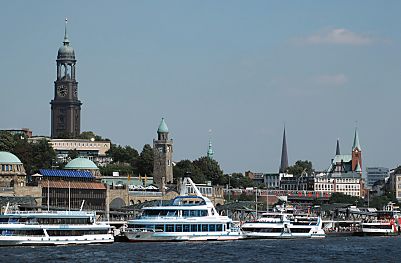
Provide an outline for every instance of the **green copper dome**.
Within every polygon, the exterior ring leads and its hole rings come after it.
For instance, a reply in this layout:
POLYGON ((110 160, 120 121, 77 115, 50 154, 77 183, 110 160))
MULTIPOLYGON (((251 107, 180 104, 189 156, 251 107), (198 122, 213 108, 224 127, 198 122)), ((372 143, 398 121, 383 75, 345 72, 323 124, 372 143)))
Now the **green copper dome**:
POLYGON ((98 169, 98 168, 94 162, 86 158, 76 158, 72 160, 65 166, 65 169, 76 170, 94 169, 98 169))
POLYGON ((162 118, 162 119, 157 132, 160 133, 166 133, 170 132, 168 130, 168 128, 165 122, 164 118, 162 118))
POLYGON ((10 152, 0 151, 0 163, 3 164, 22 164, 22 163, 18 157, 11 153, 10 152))

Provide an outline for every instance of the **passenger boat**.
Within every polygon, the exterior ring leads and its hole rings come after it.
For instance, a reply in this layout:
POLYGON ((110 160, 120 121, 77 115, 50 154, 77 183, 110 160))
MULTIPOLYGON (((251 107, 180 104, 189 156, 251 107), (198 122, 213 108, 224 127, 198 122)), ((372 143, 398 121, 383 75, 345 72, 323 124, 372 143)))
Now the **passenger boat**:
POLYGON ((55 211, 35 212, 19 211, 7 212, 7 208, 5 213, 0 215, 0 246, 27 245, 60 245, 81 244, 104 243, 110 243, 114 242, 114 238, 112 234, 110 225, 96 222, 96 212, 74 211, 55 211))
POLYGON ((361 223, 361 231, 360 235, 376 235, 380 236, 389 235, 399 235, 400 233, 401 218, 398 211, 376 211, 376 220, 369 220, 361 223))
POLYGON ((281 239, 304 238, 321 238, 325 237, 325 233, 322 227, 322 221, 320 217, 316 216, 300 215, 278 212, 270 212, 266 213, 263 213, 259 219, 252 221, 248 221, 241 225, 241 229, 245 238, 260 238, 281 239))
POLYGON ((220 216, 216 210, 212 202, 206 197, 202 195, 190 178, 184 178, 183 184, 180 195, 167 204, 167 203, 156 206, 142 208, 142 214, 135 219, 128 221, 128 225, 125 234, 129 241, 133 242, 152 241, 205 241, 236 240, 242 238, 242 236, 239 228, 234 226, 233 221, 226 216, 220 216), (191 189, 194 194, 190 195, 188 189, 191 189))

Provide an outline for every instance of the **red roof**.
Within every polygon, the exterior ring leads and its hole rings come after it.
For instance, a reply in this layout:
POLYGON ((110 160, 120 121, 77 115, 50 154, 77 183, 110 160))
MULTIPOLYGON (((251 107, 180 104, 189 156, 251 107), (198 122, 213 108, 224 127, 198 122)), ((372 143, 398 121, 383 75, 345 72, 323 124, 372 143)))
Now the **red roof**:
POLYGON ((88 189, 105 190, 106 186, 102 183, 96 182, 78 182, 70 181, 72 182, 62 181, 42 181, 41 183, 43 188, 47 188, 49 185, 49 188, 62 188, 81 189, 88 189))

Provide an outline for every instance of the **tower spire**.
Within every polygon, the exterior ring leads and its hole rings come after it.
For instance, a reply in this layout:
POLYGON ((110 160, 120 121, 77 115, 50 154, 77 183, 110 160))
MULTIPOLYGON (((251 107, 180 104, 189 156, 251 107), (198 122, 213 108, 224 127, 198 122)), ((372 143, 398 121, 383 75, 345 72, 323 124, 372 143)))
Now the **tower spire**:
POLYGON ((209 159, 213 159, 214 152, 212 146, 211 137, 210 133, 211 135, 211 130, 209 130, 209 144, 207 154, 207 156, 209 159))
POLYGON ((64 45, 67 45, 68 47, 69 43, 67 32, 67 24, 68 20, 69 19, 65 18, 65 29, 64 42, 63 40, 64 45))
POLYGON ((353 143, 352 150, 355 150, 357 148, 360 152, 361 150, 361 149, 359 141, 359 137, 357 127, 355 129, 354 139, 353 143))
POLYGON ((339 139, 337 139, 336 151, 336 155, 340 155, 341 153, 340 152, 340 148, 339 139))
POLYGON ((281 173, 285 173, 288 167, 288 157, 287 150, 286 137, 286 133, 285 128, 284 126, 283 139, 282 146, 281 163, 279 171, 281 173))

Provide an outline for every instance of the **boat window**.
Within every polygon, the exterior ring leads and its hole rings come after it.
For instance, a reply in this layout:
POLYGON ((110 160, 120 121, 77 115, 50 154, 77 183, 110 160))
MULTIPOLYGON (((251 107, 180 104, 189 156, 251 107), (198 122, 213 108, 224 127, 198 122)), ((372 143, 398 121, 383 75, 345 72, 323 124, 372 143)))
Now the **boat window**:
POLYGON ((209 227, 209 231, 214 232, 215 230, 215 225, 214 224, 210 224, 209 227))
POLYGON ((188 217, 190 215, 190 211, 188 210, 183 210, 182 213, 183 218, 184 217, 188 217))
POLYGON ((155 225, 155 230, 164 231, 164 225, 155 225))
POLYGON ((174 210, 169 210, 167 214, 167 216, 174 217, 172 216, 176 216, 177 213, 176 212, 178 211, 174 210))
POLYGON ((196 210, 190 210, 190 216, 193 217, 197 217, 198 215, 198 211, 196 210))
POLYGON ((166 225, 166 232, 174 232, 174 225, 170 224, 166 225))
POLYGON ((197 225, 196 224, 192 224, 191 227, 191 232, 197 232, 197 225))
POLYGON ((175 228, 175 232, 182 232, 182 225, 181 224, 177 224, 175 228))
POLYGON ((217 224, 216 227, 216 231, 222 231, 223 225, 219 224, 217 224))
POLYGON ((183 227, 183 232, 190 232, 190 225, 186 224, 184 224, 183 227))
POLYGON ((206 224, 202 224, 202 232, 208 232, 208 225, 206 224))
POLYGON ((206 210, 200 210, 200 215, 201 217, 208 216, 208 211, 206 210))

